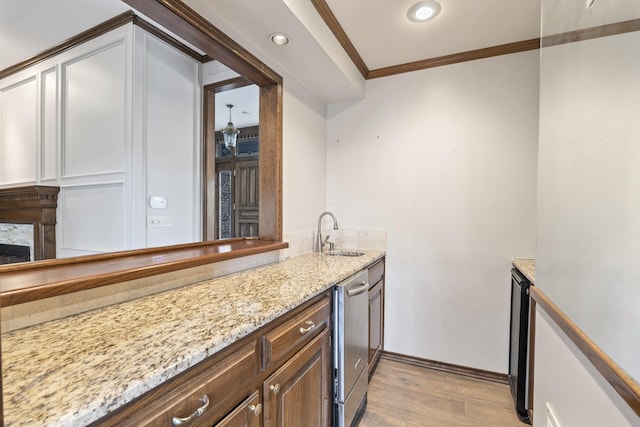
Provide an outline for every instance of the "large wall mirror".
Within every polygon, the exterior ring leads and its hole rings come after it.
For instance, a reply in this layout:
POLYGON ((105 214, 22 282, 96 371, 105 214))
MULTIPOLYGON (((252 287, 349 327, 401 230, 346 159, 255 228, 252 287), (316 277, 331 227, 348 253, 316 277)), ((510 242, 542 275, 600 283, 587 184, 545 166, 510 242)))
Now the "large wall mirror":
POLYGON ((281 144, 282 98, 281 77, 180 2, 113 0, 92 4, 79 0, 35 2, 14 2, 2 0, 3 14, 2 28, 10 34, 0 37, 4 54, 0 63, 0 91, 2 114, 0 124, 0 189, 34 185, 59 186, 56 235, 59 258, 236 237, 256 236, 269 241, 281 241, 281 144), (59 45, 75 35, 94 29, 134 9, 134 31, 119 27, 89 39, 81 48, 64 48, 55 53, 55 59, 28 60, 38 53, 59 45), (227 105, 231 105, 232 124, 240 130, 237 147, 224 147, 220 131, 230 120, 227 105), (43 105, 27 118, 12 118, 12 107, 20 108, 22 103, 43 105), (60 25, 50 22, 50 16, 60 17, 60 25), (220 148, 232 155, 226 161, 220 148), (11 68, 24 61, 20 70, 11 68))
POLYGON ((538 226, 536 284, 573 322, 630 376, 640 383, 640 284, 640 195, 637 189, 640 128, 635 124, 640 113, 640 3, 620 1, 596 2, 568 2, 557 0, 543 0, 543 10, 540 82, 540 136, 538 178, 538 226), (563 33, 572 37, 547 37, 563 33))

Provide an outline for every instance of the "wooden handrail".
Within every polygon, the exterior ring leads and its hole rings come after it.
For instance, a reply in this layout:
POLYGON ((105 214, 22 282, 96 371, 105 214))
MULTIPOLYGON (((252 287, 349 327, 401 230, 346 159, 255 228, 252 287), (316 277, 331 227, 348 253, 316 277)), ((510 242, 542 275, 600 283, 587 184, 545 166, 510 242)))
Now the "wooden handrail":
POLYGON ((638 416, 640 416, 640 385, 604 352, 593 341, 536 286, 530 286, 530 295, 535 301, 537 305, 543 309, 580 350, 609 383, 619 394, 638 416))

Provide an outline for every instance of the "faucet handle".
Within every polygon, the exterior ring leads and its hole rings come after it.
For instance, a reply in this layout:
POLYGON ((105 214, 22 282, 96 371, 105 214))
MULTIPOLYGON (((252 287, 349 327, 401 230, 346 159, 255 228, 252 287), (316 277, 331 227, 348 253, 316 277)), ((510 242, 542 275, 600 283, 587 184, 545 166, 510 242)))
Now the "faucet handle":
POLYGON ((324 243, 329 245, 329 251, 334 251, 335 247, 335 236, 329 235, 327 235, 325 240, 324 243))

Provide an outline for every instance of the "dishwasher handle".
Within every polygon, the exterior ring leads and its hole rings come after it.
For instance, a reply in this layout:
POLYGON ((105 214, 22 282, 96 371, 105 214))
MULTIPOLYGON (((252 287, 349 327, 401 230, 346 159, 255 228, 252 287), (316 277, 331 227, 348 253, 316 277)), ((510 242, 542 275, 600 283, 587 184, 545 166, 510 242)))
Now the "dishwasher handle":
POLYGON ((369 286, 368 282, 363 282, 357 287, 349 289, 346 290, 346 293, 349 297, 357 295, 362 293, 368 290, 369 286))

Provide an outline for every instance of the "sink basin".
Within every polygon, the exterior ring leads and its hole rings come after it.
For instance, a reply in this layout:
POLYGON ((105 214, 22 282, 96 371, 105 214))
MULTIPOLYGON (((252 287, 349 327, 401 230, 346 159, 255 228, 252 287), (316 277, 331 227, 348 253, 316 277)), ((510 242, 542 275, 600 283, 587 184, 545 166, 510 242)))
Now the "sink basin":
POLYGON ((364 253, 363 252, 351 251, 331 251, 326 253, 326 255, 331 256, 337 256, 352 257, 356 257, 364 255, 364 253))

